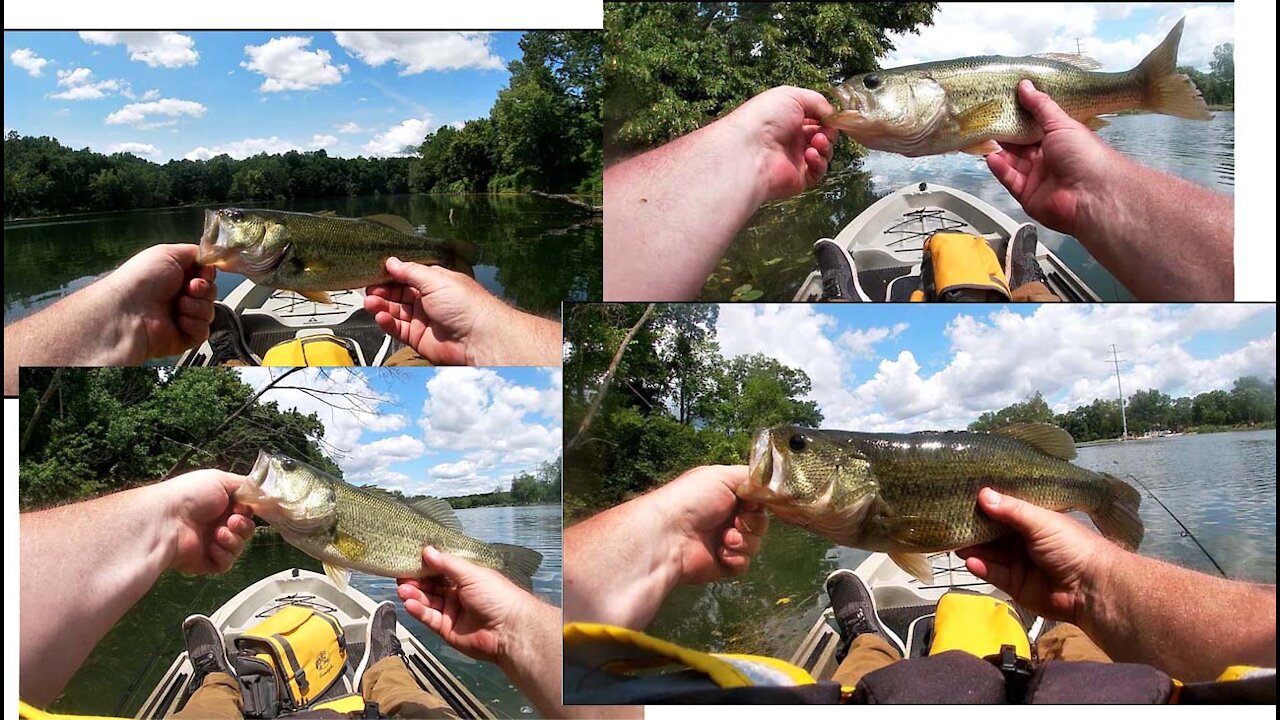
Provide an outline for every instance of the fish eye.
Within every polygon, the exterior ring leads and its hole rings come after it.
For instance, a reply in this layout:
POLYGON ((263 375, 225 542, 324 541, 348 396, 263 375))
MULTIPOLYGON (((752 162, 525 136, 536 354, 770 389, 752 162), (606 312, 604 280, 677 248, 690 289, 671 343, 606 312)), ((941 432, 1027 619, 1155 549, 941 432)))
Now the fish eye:
POLYGON ((877 74, 869 74, 864 77, 863 84, 867 90, 874 90, 882 85, 882 79, 877 74))
POLYGON ((295 470, 297 466, 297 462, 291 458, 283 459, 281 465, 283 469, 287 471, 291 471, 295 470))
POLYGON ((801 452, 807 449, 810 440, 802 434, 797 433, 791 436, 788 443, 790 448, 793 452, 801 452))
POLYGON ((228 209, 223 211, 225 216, 234 221, 238 221, 242 219, 242 212, 238 209, 228 209))

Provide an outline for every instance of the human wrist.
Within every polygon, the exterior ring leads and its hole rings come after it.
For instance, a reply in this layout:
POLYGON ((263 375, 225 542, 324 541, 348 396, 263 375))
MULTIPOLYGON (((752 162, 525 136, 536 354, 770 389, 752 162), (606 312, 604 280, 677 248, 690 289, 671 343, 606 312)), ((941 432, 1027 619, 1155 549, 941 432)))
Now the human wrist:
POLYGON ((496 655, 493 660, 508 677, 515 678, 530 674, 535 667, 546 662, 546 654, 549 648, 557 648, 561 645, 562 621, 560 609, 543 602, 531 595, 514 612, 510 622, 504 623, 504 627, 514 631, 503 634, 499 642, 496 655))
POLYGON ((120 299, 129 297, 132 290, 116 278, 116 272, 84 289, 83 305, 74 308, 76 323, 85 323, 90 331, 81 334, 85 353, 81 364, 99 366, 119 366, 138 365, 148 358, 145 323, 142 313, 121 302, 120 299))
POLYGON ((1112 580, 1117 573, 1126 572, 1122 567, 1127 554, 1108 541, 1100 541, 1081 574, 1078 584, 1078 588, 1072 622, 1091 636, 1100 629, 1107 626, 1114 614, 1113 610, 1115 598, 1112 580))

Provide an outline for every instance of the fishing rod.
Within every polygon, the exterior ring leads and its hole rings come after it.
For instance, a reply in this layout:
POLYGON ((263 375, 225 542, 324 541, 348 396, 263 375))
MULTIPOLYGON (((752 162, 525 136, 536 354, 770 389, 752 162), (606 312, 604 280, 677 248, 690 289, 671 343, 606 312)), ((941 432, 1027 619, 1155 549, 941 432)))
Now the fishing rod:
MULTIPOLYGON (((1153 491, 1132 474, 1127 474, 1127 477, 1136 483, 1146 492, 1148 496, 1156 502, 1182 529, 1181 536, 1189 538, 1200 550, 1220 574, 1223 577, 1229 579, 1228 574, 1190 530, 1173 512, 1170 508, 1157 497, 1153 491)), ((1113 464, 1120 464, 1113 460, 1113 464)))

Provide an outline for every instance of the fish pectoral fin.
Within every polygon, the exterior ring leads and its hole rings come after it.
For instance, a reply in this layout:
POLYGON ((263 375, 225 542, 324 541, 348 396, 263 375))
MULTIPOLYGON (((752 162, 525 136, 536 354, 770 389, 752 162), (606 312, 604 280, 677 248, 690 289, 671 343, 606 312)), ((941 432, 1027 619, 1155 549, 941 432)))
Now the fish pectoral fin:
POLYGON ((925 555, 917 553, 889 553, 890 559, 903 570, 911 575, 923 584, 931 584, 934 576, 932 567, 928 559, 925 555))
POLYGON ((307 299, 320 304, 332 304, 333 301, 327 292, 318 290, 292 290, 296 293, 307 299))
POLYGON ((1102 63, 1095 59, 1087 56, 1068 53, 1057 53, 1049 52, 1047 53, 1040 53, 1031 55, 1030 57, 1046 59, 1061 62, 1082 70, 1091 71, 1097 71, 1103 68, 1102 63))
POLYGON ((1021 441, 1052 457, 1067 460, 1075 458, 1077 454, 1074 441, 1069 433, 1057 426, 1047 423, 1017 423, 993 430, 992 433, 1021 441))
POLYGON ((326 575, 339 589, 345 591, 348 586, 350 571, 327 563, 323 563, 323 568, 326 575))
POLYGON ((1001 100, 993 99, 965 109, 956 114, 956 121, 962 134, 979 134, 985 132, 994 125, 1003 111, 1001 100))
POLYGON ((1096 131, 1111 124, 1106 120, 1096 116, 1085 119, 1083 123, 1084 125, 1092 130, 1096 131))
POLYGON ((386 226, 399 232, 415 236, 419 234, 415 228, 409 221, 402 217, 389 214, 378 214, 365 217, 364 219, 386 226))
POLYGON ((303 266, 302 270, 304 274, 315 274, 329 271, 332 267, 327 263, 314 259, 309 261, 303 266))
POLYGON ((983 156, 1001 152, 1002 148, 995 140, 987 140, 964 148, 961 151, 967 154, 983 156))
POLYGON ((454 511, 447 501, 434 497, 427 497, 410 504, 412 509, 425 517, 447 528, 462 532, 463 528, 454 511))

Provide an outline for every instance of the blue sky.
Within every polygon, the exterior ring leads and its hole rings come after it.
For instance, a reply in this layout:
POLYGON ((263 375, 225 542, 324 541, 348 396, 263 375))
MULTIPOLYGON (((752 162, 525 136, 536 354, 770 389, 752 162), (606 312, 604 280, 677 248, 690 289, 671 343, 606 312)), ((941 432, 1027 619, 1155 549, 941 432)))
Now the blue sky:
POLYGON ((1153 387, 1174 396, 1228 388, 1237 377, 1252 374, 1268 379, 1276 375, 1275 304, 1236 304, 1192 305, 882 305, 721 305, 716 335, 726 357, 760 352, 807 371, 826 426, 856 430, 905 432, 934 429, 961 429, 984 411, 997 410, 1039 391, 1058 412, 1115 394, 1115 378, 1107 362, 1112 342, 1128 362, 1122 369, 1126 393, 1153 387))
MULTIPOLYGON (((553 460, 561 453, 561 371, 557 368, 437 368, 406 371, 368 368, 357 370, 308 370, 288 378, 262 398, 305 413, 316 412, 326 429, 324 441, 329 455, 343 468, 345 479, 356 484, 371 484, 412 494, 455 496, 509 488, 512 475, 536 470, 541 462, 553 460), (309 394, 299 387, 322 391, 309 394)), ((282 371, 263 368, 239 368, 246 382, 259 389, 282 371)))
POLYGON ((942 2, 934 17, 934 24, 917 34, 890 34, 897 49, 881 63, 885 68, 956 57, 991 54, 1016 56, 1047 52, 1076 52, 1078 38, 1081 51, 1101 62, 1106 70, 1115 71, 1131 69, 1160 42, 1180 18, 1187 18, 1179 53, 1179 63, 1207 70, 1215 45, 1234 41, 1234 7, 1232 3, 959 3, 942 2))
POLYGON ((68 145, 109 152, 123 149, 156 161, 228 151, 233 155, 324 148, 330 153, 346 156, 394 154, 440 126, 486 115, 509 76, 505 64, 520 57, 519 33, 393 32, 323 32, 317 31, 88 33, 60 32, 5 32, 4 127, 29 135, 51 135, 68 145))

